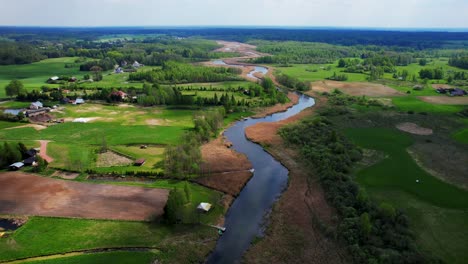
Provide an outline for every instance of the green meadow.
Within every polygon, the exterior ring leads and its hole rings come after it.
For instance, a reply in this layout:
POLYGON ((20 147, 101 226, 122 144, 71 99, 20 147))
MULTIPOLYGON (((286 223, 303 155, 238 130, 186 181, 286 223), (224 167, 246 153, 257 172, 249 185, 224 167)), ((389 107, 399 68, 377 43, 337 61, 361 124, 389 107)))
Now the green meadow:
POLYGON ((404 111, 422 112, 448 114, 455 113, 459 112, 463 110, 465 106, 459 105, 449 105, 433 104, 422 101, 415 96, 410 95, 412 96, 392 97, 392 102, 399 110, 404 111))
MULTIPOLYGON (((217 232, 212 228, 201 225, 176 225, 172 226, 154 223, 98 220, 32 217, 28 222, 8 238, 0 240, 0 261, 70 252, 72 251, 118 247, 149 247, 158 249, 167 255, 174 249, 180 250, 180 254, 192 253, 194 247, 200 251, 198 257, 205 257, 211 245, 202 243, 192 246, 185 242, 193 242, 216 238, 217 232), (179 244, 173 241, 180 241, 179 244), (183 241, 183 246, 179 245, 183 241)), ((91 258, 91 261, 99 256, 93 254, 91 258)), ((62 263, 58 259, 50 263, 62 263)))
POLYGON ((117 252, 91 253, 82 254, 75 256, 60 256, 56 258, 40 260, 21 262, 27 264, 59 264, 63 263, 74 264, 84 264, 107 263, 123 264, 144 263, 151 263, 154 259, 158 257, 157 252, 122 251, 117 252))
POLYGON ((345 130, 345 134, 355 143, 363 148, 372 149, 384 152, 387 156, 380 162, 357 172, 357 180, 371 195, 375 200, 389 202, 409 215, 412 228, 417 236, 418 243, 426 250, 450 263, 461 263, 467 256, 466 249, 468 245, 468 192, 455 186, 442 181, 434 177, 418 166, 405 149, 413 144, 413 139, 409 136, 394 129, 372 128, 351 128, 345 130))

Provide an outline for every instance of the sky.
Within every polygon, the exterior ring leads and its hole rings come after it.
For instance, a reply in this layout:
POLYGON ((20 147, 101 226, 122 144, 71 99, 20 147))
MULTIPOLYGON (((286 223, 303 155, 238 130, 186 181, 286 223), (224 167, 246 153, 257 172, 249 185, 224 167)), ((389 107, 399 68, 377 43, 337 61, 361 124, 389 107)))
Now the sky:
POLYGON ((0 25, 7 26, 84 26, 88 27, 111 26, 295 26, 318 27, 356 27, 391 28, 468 28, 468 0, 285 0, 0 0, 0 25))

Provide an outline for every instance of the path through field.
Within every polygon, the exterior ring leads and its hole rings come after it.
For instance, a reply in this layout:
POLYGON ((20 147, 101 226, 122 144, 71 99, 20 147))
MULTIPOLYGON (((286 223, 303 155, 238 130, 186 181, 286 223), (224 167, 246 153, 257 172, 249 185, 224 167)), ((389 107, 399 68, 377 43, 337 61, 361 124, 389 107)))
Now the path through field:
POLYGON ((39 155, 45 160, 49 163, 51 163, 54 159, 47 155, 47 144, 51 141, 43 140, 38 140, 40 143, 40 151, 39 155))

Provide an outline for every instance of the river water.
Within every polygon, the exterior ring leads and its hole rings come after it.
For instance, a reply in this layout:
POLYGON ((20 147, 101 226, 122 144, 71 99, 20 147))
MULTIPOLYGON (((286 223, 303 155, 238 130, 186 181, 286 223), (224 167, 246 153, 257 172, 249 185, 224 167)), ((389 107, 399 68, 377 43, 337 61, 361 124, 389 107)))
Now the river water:
MULTIPOLYGON (((299 102, 295 105, 284 112, 274 114, 263 118, 255 119, 249 118, 245 120, 239 121, 225 131, 224 135, 233 143, 233 149, 238 152, 245 154, 253 165, 254 172, 253 176, 243 189, 230 208, 225 218, 225 223, 226 231, 218 240, 215 250, 208 258, 206 263, 240 263, 242 256, 256 236, 262 236, 265 220, 273 205, 286 187, 288 180, 288 170, 261 147, 261 146, 250 141, 245 136, 245 128, 261 122, 276 122, 298 114, 301 111, 314 105, 315 103, 314 99, 305 95, 300 95, 299 102)), ((265 74, 267 70, 264 66, 255 70, 265 74)))

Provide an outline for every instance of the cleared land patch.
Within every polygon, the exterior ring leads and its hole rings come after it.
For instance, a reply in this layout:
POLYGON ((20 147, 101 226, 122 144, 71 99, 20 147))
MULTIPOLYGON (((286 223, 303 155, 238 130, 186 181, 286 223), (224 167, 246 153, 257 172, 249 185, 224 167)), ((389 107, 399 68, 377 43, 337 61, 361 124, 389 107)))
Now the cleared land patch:
POLYGON ((104 153, 101 153, 98 155, 96 167, 100 167, 123 166, 131 165, 132 161, 132 160, 122 155, 120 155, 112 151, 108 151, 104 153))
POLYGON ((403 122, 405 123, 400 123, 395 126, 399 129, 399 130, 413 134, 420 135, 429 135, 433 134, 433 130, 431 129, 422 127, 414 123, 408 122, 403 122))
POLYGON ((452 105, 468 105, 468 96, 459 97, 439 96, 419 96, 418 98, 423 101, 426 102, 433 104, 452 105))
POLYGON ((391 96, 401 96, 405 94, 396 90, 388 86, 380 84, 361 82, 349 82, 327 81, 318 81, 311 84, 311 89, 316 92, 326 92, 331 93, 334 89, 338 89, 345 93, 349 95, 356 96, 368 96, 372 97, 391 96))
POLYGON ((0 214, 32 215, 99 219, 132 220, 144 221, 155 216, 161 216, 168 196, 168 190, 161 189, 82 183, 52 179, 19 172, 0 173, 0 186, 3 186, 0 195, 0 214))

